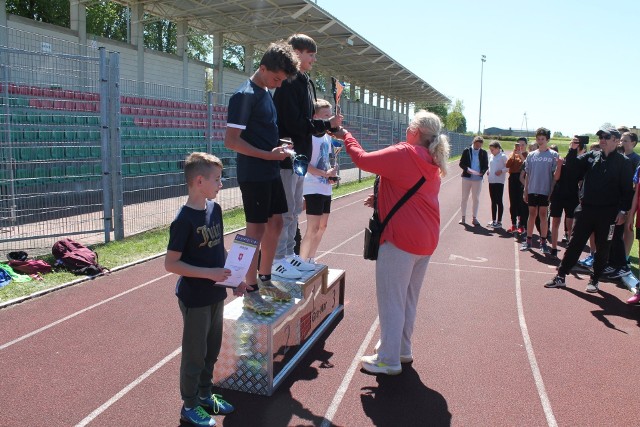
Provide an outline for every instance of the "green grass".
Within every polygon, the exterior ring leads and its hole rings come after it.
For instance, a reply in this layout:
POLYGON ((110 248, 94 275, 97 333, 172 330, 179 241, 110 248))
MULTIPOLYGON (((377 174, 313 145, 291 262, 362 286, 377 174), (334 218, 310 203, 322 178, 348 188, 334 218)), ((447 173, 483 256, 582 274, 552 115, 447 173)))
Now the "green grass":
MULTIPOLYGON (((91 247, 98 255, 100 264, 111 269, 166 252, 169 234, 168 226, 162 227, 125 238, 124 240, 95 245, 91 247)), ((0 290, 0 303, 29 295, 83 278, 61 269, 44 275, 44 280, 21 283, 14 281, 0 290)), ((225 233, 243 228, 245 224, 244 212, 242 208, 237 208, 223 213, 225 233)), ((343 184, 333 189, 334 198, 364 189, 373 185, 373 177, 364 178, 361 182, 355 181, 343 184)), ((53 266, 55 262, 52 255, 40 257, 53 266)))

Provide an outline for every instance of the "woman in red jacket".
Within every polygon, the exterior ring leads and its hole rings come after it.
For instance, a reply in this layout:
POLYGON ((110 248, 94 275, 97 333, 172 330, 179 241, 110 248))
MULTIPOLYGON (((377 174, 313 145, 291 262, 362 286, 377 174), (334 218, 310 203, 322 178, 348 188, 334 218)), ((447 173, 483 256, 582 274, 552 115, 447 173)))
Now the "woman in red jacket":
POLYGON ((436 248, 439 238, 440 221, 438 196, 442 176, 446 175, 446 165, 449 153, 448 137, 440 134, 442 123, 437 115, 421 110, 415 114, 406 132, 406 142, 402 142, 368 154, 347 130, 341 129, 333 135, 344 140, 346 150, 357 167, 380 176, 378 195, 378 209, 381 222, 400 198, 423 177, 427 180, 418 190, 394 215, 382 233, 378 258, 376 262, 376 289, 381 332, 375 355, 361 357, 362 366, 367 372, 394 375, 401 373, 401 363, 412 363, 411 335, 413 331, 419 294, 430 258, 436 248))

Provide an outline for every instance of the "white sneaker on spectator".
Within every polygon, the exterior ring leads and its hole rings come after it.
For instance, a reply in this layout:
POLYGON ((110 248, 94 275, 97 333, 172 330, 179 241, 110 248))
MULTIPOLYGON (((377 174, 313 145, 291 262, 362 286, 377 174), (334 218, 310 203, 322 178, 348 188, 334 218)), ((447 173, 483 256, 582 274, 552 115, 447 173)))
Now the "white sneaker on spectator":
POLYGON ((315 270, 315 264, 304 261, 299 255, 295 254, 294 255, 287 257, 286 260, 292 266, 300 271, 311 271, 315 270))
POLYGON ((302 277, 302 273, 297 269, 290 264, 284 259, 275 262, 272 266, 272 274, 286 279, 297 279, 302 277))

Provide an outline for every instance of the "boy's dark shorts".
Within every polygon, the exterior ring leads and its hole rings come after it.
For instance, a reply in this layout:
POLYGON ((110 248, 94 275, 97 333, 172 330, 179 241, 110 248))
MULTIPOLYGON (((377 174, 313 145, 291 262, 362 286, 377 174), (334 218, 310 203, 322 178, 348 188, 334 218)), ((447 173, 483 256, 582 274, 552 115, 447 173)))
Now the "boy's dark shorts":
POLYGON ((331 205, 331 195, 313 194, 305 194, 304 198, 306 202, 306 215, 313 215, 320 216, 323 214, 329 214, 331 205))
POLYGON ((549 206, 549 198, 547 195, 535 194, 528 194, 528 200, 527 205, 530 207, 544 207, 549 206))
POLYGON ((271 181, 249 182, 239 183, 244 207, 246 223, 267 223, 270 217, 276 214, 282 214, 288 212, 286 197, 283 185, 280 177, 271 181))
POLYGON ((550 217, 557 218, 561 217, 563 212, 564 212, 566 218, 570 219, 574 218, 574 212, 579 203, 578 199, 572 200, 562 199, 564 200, 552 200, 550 204, 550 217))

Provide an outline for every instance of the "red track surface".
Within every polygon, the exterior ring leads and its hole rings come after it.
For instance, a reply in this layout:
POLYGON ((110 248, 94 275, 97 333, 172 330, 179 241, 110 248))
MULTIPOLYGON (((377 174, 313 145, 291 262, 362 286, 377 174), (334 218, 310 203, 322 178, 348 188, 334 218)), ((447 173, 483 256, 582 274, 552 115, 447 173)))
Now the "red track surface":
MULTIPOLYGON (((372 262, 361 259, 362 230, 370 211, 361 204, 366 192, 335 200, 328 230, 321 245, 321 262, 346 271, 345 315, 308 354, 271 398, 223 390, 224 396, 238 407, 236 413, 217 419, 220 426, 447 426, 606 426, 638 425, 635 412, 639 382, 634 373, 639 352, 639 308, 624 304, 630 293, 611 284, 601 284, 601 294, 585 294, 586 276, 568 277, 569 290, 544 289, 542 285, 555 271, 541 260, 537 249, 522 254, 512 236, 457 224, 459 216, 460 180, 456 166, 443 182, 441 194, 441 242, 431 261, 421 296, 414 339, 414 361, 397 377, 372 376, 361 372, 357 362, 362 353, 370 354, 378 337, 372 262)), ((178 374, 181 319, 173 291, 176 277, 165 273, 161 257, 0 311, 0 426, 77 426, 179 426, 178 374)), ((490 218, 487 185, 482 192, 480 219, 484 223, 490 218)))

